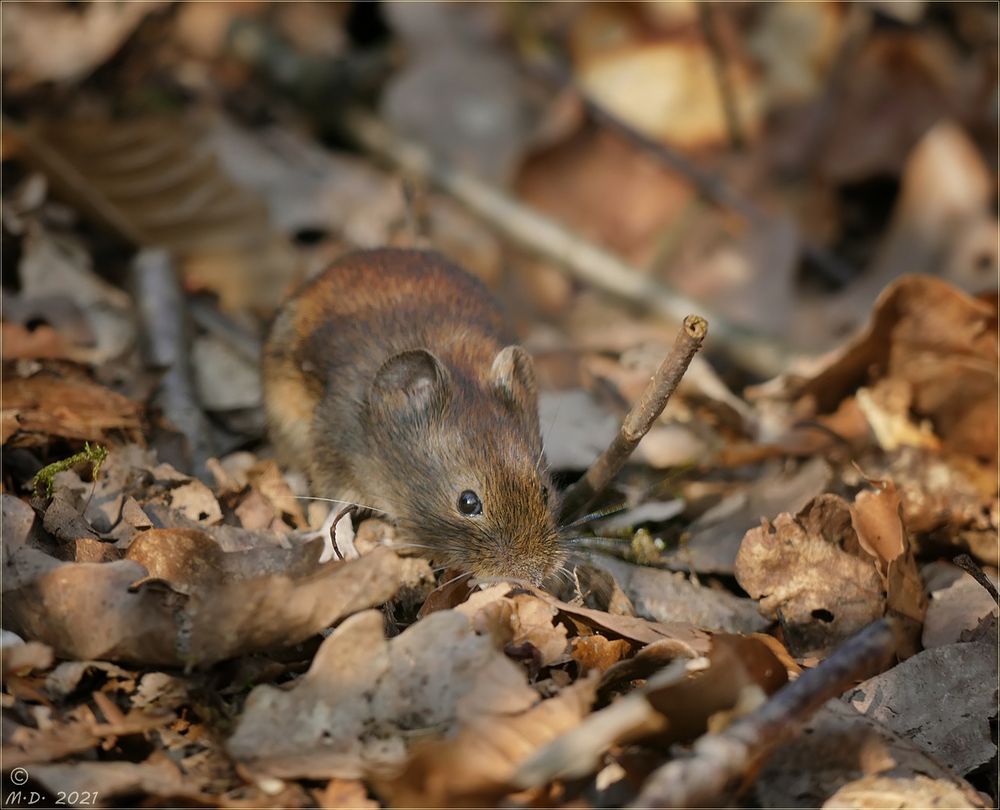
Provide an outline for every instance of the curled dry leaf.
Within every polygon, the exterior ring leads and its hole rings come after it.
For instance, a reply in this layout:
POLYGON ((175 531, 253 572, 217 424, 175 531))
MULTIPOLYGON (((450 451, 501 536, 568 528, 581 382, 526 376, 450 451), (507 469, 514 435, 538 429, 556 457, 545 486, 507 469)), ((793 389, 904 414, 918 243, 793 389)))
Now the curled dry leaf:
POLYGON ((850 508, 852 524, 860 544, 874 559, 886 593, 887 611, 905 623, 905 634, 909 640, 909 648, 896 651, 904 657, 916 652, 927 603, 926 597, 902 519, 900 497, 892 481, 872 481, 873 489, 859 492, 850 508))
POLYGON ((706 654, 710 648, 709 634, 689 624, 682 622, 654 622, 632 616, 611 614, 603 611, 566 604, 541 591, 535 591, 536 595, 556 607, 561 620, 570 620, 574 625, 586 627, 588 632, 601 631, 608 635, 644 644, 657 642, 672 649, 674 656, 692 658, 706 654))
POLYGON ((885 608, 883 583, 875 566, 860 544, 851 523, 852 517, 849 505, 840 497, 828 494, 817 497, 795 515, 783 513, 772 521, 764 520, 761 526, 746 533, 736 559, 735 573, 740 585, 754 598, 760 599, 760 610, 766 616, 783 624, 786 642, 795 655, 822 653, 883 615, 885 608))
POLYGON ((307 674, 288 691, 262 685, 253 690, 228 747, 231 756, 255 773, 274 777, 355 778, 370 773, 390 773, 399 769, 406 760, 409 743, 418 736, 445 732, 464 720, 509 715, 525 711, 537 701, 537 694, 527 684, 523 670, 496 649, 491 638, 475 634, 467 617, 448 609, 431 614, 391 640, 384 639, 382 614, 374 610, 349 618, 323 642, 307 674))
POLYGON ((997 713, 997 658, 995 642, 955 643, 923 651, 893 668, 861 684, 846 697, 857 710, 913 741, 936 759, 963 775, 990 761, 997 753, 996 745, 991 738, 990 719, 997 713))
POLYGON ((888 612, 905 624, 899 638, 908 641, 896 651, 904 657, 916 651, 927 602, 901 515, 900 498, 892 482, 872 482, 876 489, 859 492, 852 506, 834 494, 819 496, 794 517, 785 513, 746 534, 736 560, 736 575, 742 587, 755 598, 761 598, 760 609, 764 615, 780 620, 793 653, 819 653, 888 612))
POLYGON ((877 300, 869 324, 847 343, 816 362, 811 369, 782 376, 751 391, 752 396, 798 402, 798 416, 831 413, 858 388, 883 378, 896 378, 909 384, 912 392, 912 415, 918 419, 928 419, 947 450, 970 456, 988 464, 995 460, 997 448, 997 322, 995 305, 970 296, 938 278, 906 275, 885 289, 877 300))
POLYGON ((558 610, 551 604, 541 600, 529 593, 510 593, 509 586, 499 585, 487 590, 475 593, 455 610, 471 618, 473 626, 478 633, 490 635, 498 647, 502 649, 509 646, 517 649, 529 644, 537 654, 537 665, 546 667, 569 660, 567 630, 563 624, 553 624, 558 610))
POLYGON ((514 790, 512 779, 519 765, 540 748, 561 734, 575 728, 586 716, 594 700, 597 684, 596 677, 585 677, 562 690, 557 696, 544 700, 519 714, 499 717, 491 716, 473 718, 454 736, 416 746, 401 773, 392 779, 375 781, 376 790, 395 807, 454 807, 493 806, 506 794, 514 790))
POLYGON ((399 560, 389 550, 378 550, 357 560, 317 566, 319 543, 287 550, 266 548, 226 555, 207 536, 180 530, 153 530, 150 539, 133 543, 129 552, 143 561, 129 559, 107 563, 62 563, 33 548, 20 548, 10 556, 4 579, 5 621, 27 638, 43 641, 63 658, 119 660, 166 666, 206 665, 239 654, 298 643, 349 614, 391 598, 399 584, 399 560))

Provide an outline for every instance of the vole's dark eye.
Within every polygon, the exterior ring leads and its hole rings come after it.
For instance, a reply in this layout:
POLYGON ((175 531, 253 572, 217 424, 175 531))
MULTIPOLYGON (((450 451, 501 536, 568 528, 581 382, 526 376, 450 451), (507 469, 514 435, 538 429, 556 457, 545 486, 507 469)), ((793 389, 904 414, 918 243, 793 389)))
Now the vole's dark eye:
POLYGON ((476 516, 482 514, 482 503, 478 495, 474 492, 470 490, 465 490, 460 495, 458 499, 457 506, 460 512, 468 516, 476 516))

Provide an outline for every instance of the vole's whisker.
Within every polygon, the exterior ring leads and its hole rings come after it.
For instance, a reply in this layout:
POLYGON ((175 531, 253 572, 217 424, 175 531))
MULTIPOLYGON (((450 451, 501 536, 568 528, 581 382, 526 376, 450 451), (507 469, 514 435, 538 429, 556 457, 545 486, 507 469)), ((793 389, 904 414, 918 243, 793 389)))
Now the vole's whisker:
POLYGON ((438 588, 443 588, 463 578, 470 577, 472 576, 471 572, 463 572, 452 578, 438 586, 438 588))
POLYGON ((627 501, 622 503, 597 510, 558 527, 560 531, 575 528, 585 523, 623 511, 628 507, 627 501))
POLYGON ((373 506, 356 503, 351 501, 315 496, 292 495, 295 499, 321 501, 356 507, 360 509, 368 510, 382 514, 389 514, 386 512, 373 506))

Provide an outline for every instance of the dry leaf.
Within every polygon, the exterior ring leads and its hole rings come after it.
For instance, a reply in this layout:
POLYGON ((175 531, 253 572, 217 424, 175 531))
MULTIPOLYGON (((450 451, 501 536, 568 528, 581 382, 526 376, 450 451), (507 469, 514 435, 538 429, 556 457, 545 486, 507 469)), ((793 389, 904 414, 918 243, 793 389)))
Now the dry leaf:
MULTIPOLYGON (((903 172, 901 189, 888 232, 885 236, 874 264, 861 281, 847 288, 833 303, 835 313, 839 311, 852 324, 856 313, 874 301, 882 288, 904 274, 937 273, 955 250, 964 231, 984 220, 994 221, 993 208, 995 185, 993 174, 985 163, 978 147, 960 127, 951 121, 940 121, 928 130, 910 152, 903 172)), ((988 277, 983 274, 976 288, 968 291, 974 293, 996 282, 995 276, 988 277)))
POLYGON ((146 762, 136 763, 124 761, 90 762, 38 765, 31 767, 30 774, 53 795, 61 794, 100 797, 101 803, 117 796, 134 796, 137 792, 158 798, 165 803, 174 804, 184 800, 194 803, 211 800, 190 787, 179 768, 165 756, 155 756, 146 762))
POLYGON ((976 806, 974 789, 951 772, 947 766, 923 750, 906 735, 902 735, 864 715, 840 699, 831 699, 804 724, 804 733, 776 749, 763 768, 753 787, 753 799, 763 808, 818 807, 842 787, 868 777, 882 776, 905 779, 920 775, 951 784, 976 806))
POLYGON ((698 584, 682 573, 629 564, 603 555, 594 555, 591 563, 610 571, 634 606, 637 616, 655 621, 687 623, 705 630, 739 633, 749 633, 764 629, 768 623, 761 618, 754 601, 737 597, 727 591, 698 584))
POLYGON ((896 651, 902 657, 911 655, 918 649, 919 635, 927 605, 922 582, 916 568, 912 547, 902 520, 900 496, 892 482, 871 481, 875 489, 859 492, 851 509, 851 521, 860 544, 874 559, 886 592, 886 606, 889 613, 897 616, 904 625, 911 646, 896 651))
POLYGON ((168 578, 157 579, 147 576, 147 569, 132 559, 102 564, 62 563, 35 549, 24 547, 11 554, 4 581, 5 621, 25 637, 46 642, 62 658, 107 659, 168 666, 204 665, 243 653, 296 644, 347 615, 390 598, 399 584, 399 561, 389 550, 378 550, 359 559, 316 567, 320 543, 287 551, 265 548, 225 555, 207 536, 198 536, 178 530, 153 531, 153 539, 139 544, 134 553, 154 570, 161 569, 168 578), (233 558, 233 570, 249 578, 239 579, 231 571, 227 582, 209 574, 211 564, 221 573, 233 558))
POLYGON ((989 465, 997 454, 997 341, 995 305, 972 298, 943 281, 927 276, 904 276, 881 293, 868 326, 841 347, 811 364, 811 368, 784 375, 752 390, 750 395, 800 403, 799 419, 806 416, 804 405, 814 414, 832 413, 857 388, 883 378, 901 379, 910 385, 913 394, 912 413, 916 419, 930 419, 935 433, 950 451, 969 455, 989 465))
POLYGON ((522 669, 495 649, 491 639, 475 635, 467 618, 454 611, 438 611, 417 622, 393 640, 384 639, 382 614, 368 611, 346 621, 322 644, 307 674, 288 691, 269 686, 257 687, 251 694, 227 749, 233 757, 256 773, 278 777, 357 778, 367 773, 390 772, 404 764, 409 744, 420 737, 444 732, 466 719, 521 713, 536 702, 536 693, 528 687, 522 669))
POLYGON ((764 520, 761 527, 747 531, 736 559, 735 571, 738 582, 752 597, 760 599, 760 610, 767 617, 782 622, 786 643, 795 655, 821 654, 883 615, 885 608, 883 583, 873 562, 860 545, 851 523, 850 506, 835 495, 821 495, 794 516, 783 512, 772 522, 764 520))
POLYGON ((553 624, 558 612, 554 606, 527 593, 509 594, 509 586, 499 585, 487 590, 474 593, 455 610, 469 617, 477 633, 490 635, 498 648, 523 648, 527 644, 537 652, 537 666, 541 667, 564 663, 568 660, 568 643, 566 626, 559 624, 553 624))
POLYGON ((874 808, 915 808, 942 807, 959 809, 983 807, 982 803, 973 801, 967 791, 963 791, 945 779, 934 780, 919 774, 904 778, 869 776, 843 786, 824 803, 823 807, 851 810, 870 810, 874 808))
MULTIPOLYGON (((927 581, 929 598, 921 640, 923 648, 932 648, 954 643, 963 640, 963 633, 974 630, 986 616, 1000 615, 997 604, 986 589, 960 568, 942 563, 933 563, 932 566, 947 566, 948 576, 935 582, 927 581)), ((994 574, 990 579, 997 585, 997 578, 994 574)))
POLYGON ((766 645, 755 639, 732 636, 718 636, 713 639, 707 658, 675 662, 652 678, 639 690, 586 717, 581 724, 552 741, 519 767, 514 777, 515 784, 522 788, 536 787, 555 779, 574 779, 596 771, 602 754, 613 744, 653 737, 662 744, 694 738, 707 730, 710 720, 721 712, 730 711, 746 698, 747 691, 763 695, 772 693, 787 681, 786 670, 766 645))
POLYGON ((813 498, 826 489, 831 477, 830 466, 821 458, 812 458, 790 473, 763 470, 755 482, 744 490, 737 490, 697 518, 689 527, 690 536, 675 553, 663 555, 662 560, 674 567, 683 567, 699 573, 733 574, 742 536, 764 518, 782 512, 798 512, 813 498))
POLYGON ((80 378, 60 377, 44 372, 27 378, 9 377, 4 380, 0 401, 5 417, 12 414, 15 419, 11 435, 3 435, 4 443, 11 441, 20 446, 39 446, 47 444, 52 436, 79 441, 104 442, 112 432, 119 431, 129 434, 137 434, 141 426, 140 418, 142 410, 140 405, 96 383, 80 378))
POLYGON ((561 734, 577 726, 587 714, 594 699, 597 686, 595 677, 585 677, 565 688, 555 697, 544 700, 522 713, 510 716, 473 718, 455 736, 416 746, 403 771, 391 780, 376 780, 376 790, 394 806, 407 807, 453 807, 494 806, 503 795, 512 791, 512 779, 519 765, 540 748, 561 734))
POLYGON ((960 775, 964 775, 996 757, 997 747, 991 737, 990 720, 997 713, 997 659, 995 643, 956 643, 923 651, 881 674, 864 682, 845 696, 857 710, 913 741, 925 751, 960 775))
POLYGON ((74 344, 73 357, 97 364, 118 359, 136 347, 136 327, 132 302, 129 295, 99 276, 94 270, 91 257, 83 241, 74 235, 53 231, 34 219, 28 222, 18 269, 21 287, 13 314, 26 323, 42 321, 53 327, 65 338, 74 344))

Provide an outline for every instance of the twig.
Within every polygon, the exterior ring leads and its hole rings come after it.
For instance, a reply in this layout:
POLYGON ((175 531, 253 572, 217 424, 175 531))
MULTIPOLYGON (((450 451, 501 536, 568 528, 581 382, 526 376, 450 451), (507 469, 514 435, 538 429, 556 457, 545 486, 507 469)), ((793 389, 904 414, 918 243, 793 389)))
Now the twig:
POLYGON ((144 359, 147 365, 163 372, 153 400, 165 417, 186 439, 191 471, 200 478, 208 479, 207 460, 212 454, 208 421, 200 406, 194 384, 189 350, 184 297, 174 266, 167 251, 160 249, 147 249, 138 253, 131 266, 131 283, 143 332, 144 359))
POLYGON ((978 564, 967 554, 962 554, 953 558, 953 562, 973 577, 981 586, 985 588, 992 598, 1000 605, 1000 596, 996 588, 978 564))
POLYGON ((738 112, 733 85, 730 79, 727 62, 718 33, 717 22, 714 9, 708 0, 704 0, 697 4, 700 25, 711 55, 714 70, 732 147, 739 150, 746 144, 738 112))
POLYGON ((565 494, 561 515, 563 521, 569 520, 584 511, 622 468, 642 438, 650 429, 665 407, 706 336, 708 325, 704 318, 690 314, 685 319, 670 352, 649 382, 639 399, 626 416, 613 442, 590 467, 581 479, 572 485, 565 494))
POLYGON ((371 114, 356 108, 346 111, 341 122, 346 134, 363 149, 402 170, 427 179, 514 240, 557 263, 578 278, 600 289, 638 304, 675 321, 680 321, 691 311, 703 311, 713 325, 713 332, 722 349, 743 366, 762 375, 770 376, 784 369, 794 354, 790 348, 772 338, 737 325, 665 284, 631 266, 618 257, 589 242, 536 211, 521 204, 499 189, 461 170, 433 158, 426 149, 395 134, 371 114))
POLYGON ((816 668, 804 672, 795 680, 782 688, 757 710, 737 720, 724 731, 703 736, 694 744, 691 756, 673 761, 653 772, 632 807, 661 807, 724 806, 729 794, 746 783, 768 754, 780 744, 798 733, 802 724, 829 699, 840 695, 857 682, 882 672, 896 648, 897 627, 894 619, 882 619, 870 625, 848 640, 816 668))

